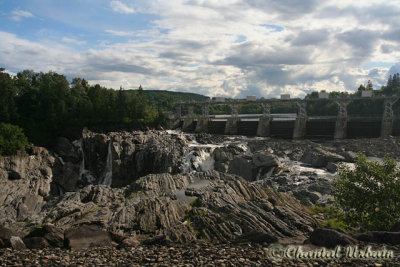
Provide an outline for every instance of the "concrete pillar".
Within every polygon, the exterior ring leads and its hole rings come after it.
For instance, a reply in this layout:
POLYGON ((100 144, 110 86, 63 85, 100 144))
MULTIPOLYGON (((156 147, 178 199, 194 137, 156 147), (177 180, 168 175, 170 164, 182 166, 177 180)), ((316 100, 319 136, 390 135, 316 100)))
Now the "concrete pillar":
POLYGON ((195 131, 197 133, 206 133, 208 132, 208 128, 209 118, 207 117, 204 117, 200 118, 197 122, 197 123, 195 131))
POLYGON ((202 113, 203 117, 208 117, 209 115, 209 109, 210 105, 209 103, 205 103, 204 105, 203 103, 202 109, 202 113))
POLYGON ((186 118, 184 120, 182 128, 182 131, 188 131, 192 130, 192 128, 194 120, 194 108, 191 104, 188 108, 188 114, 186 118))
POLYGON ((338 115, 336 119, 335 128, 334 139, 343 139, 347 137, 347 121, 348 123, 347 107, 350 101, 346 101, 342 100, 343 101, 336 101, 336 102, 339 106, 339 110, 338 115))
POLYGON ((293 133, 293 139, 300 139, 305 137, 306 133, 307 114, 306 111, 306 102, 304 101, 300 101, 302 102, 297 102, 298 108, 298 113, 296 117, 293 133))
POLYGON ((272 119, 270 114, 271 110, 271 105, 268 103, 263 102, 262 101, 261 106, 262 104, 263 114, 259 119, 257 131, 257 136, 263 136, 263 137, 271 135, 270 134, 270 123, 272 119))
POLYGON ((386 137, 390 136, 392 133, 394 120, 395 120, 393 109, 393 104, 400 98, 396 98, 396 99, 385 100, 384 103, 384 111, 382 119, 381 128, 381 137, 385 138, 386 137))
POLYGON ((228 135, 234 135, 238 133, 238 123, 240 120, 239 116, 238 115, 238 107, 236 103, 234 103, 230 105, 231 109, 231 117, 227 119, 226 126, 225 124, 225 129, 224 133, 228 135))
POLYGON ((180 104, 176 106, 175 109, 175 113, 176 119, 180 119, 181 117, 181 105, 180 104))
POLYGON ((196 126, 195 132, 198 133, 208 132, 209 113, 209 108, 210 104, 209 103, 205 103, 202 107, 202 118, 199 119, 196 126))

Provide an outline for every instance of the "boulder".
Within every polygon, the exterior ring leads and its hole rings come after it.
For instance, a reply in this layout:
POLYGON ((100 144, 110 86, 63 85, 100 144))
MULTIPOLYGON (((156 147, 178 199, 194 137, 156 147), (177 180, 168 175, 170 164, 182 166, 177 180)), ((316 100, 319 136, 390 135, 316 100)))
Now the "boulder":
POLYGON ((91 226, 82 225, 75 228, 68 229, 64 233, 64 243, 65 247, 73 249, 81 249, 94 247, 98 247, 113 246, 112 240, 110 234, 95 227, 91 226))
POLYGON ((400 232, 400 222, 397 222, 391 227, 390 232, 400 232))
POLYGON ((10 247, 11 245, 10 240, 12 236, 21 236, 18 233, 8 228, 1 225, 0 226, 0 239, 1 243, 0 245, 4 247, 10 247))
POLYGON ((253 180, 253 167, 251 159, 246 157, 236 156, 231 162, 230 160, 228 172, 232 174, 235 174, 242 177, 246 180, 251 181, 253 180))
POLYGON ((22 250, 26 249, 26 247, 24 243, 20 237, 16 236, 12 236, 10 239, 10 243, 12 248, 15 250, 22 250))
POLYGON ((396 232, 378 231, 370 231, 372 232, 368 232, 357 235, 357 239, 360 241, 371 243, 385 244, 392 245, 400 245, 400 232, 396 232))
POLYGON ((50 245, 45 238, 41 237, 31 237, 27 238, 24 238, 23 241, 25 244, 27 248, 32 249, 42 249, 46 248, 51 247, 50 245))
POLYGON ((327 171, 331 172, 329 173, 334 173, 336 172, 338 168, 336 164, 332 162, 328 162, 326 166, 327 171))
POLYGON ((329 162, 341 162, 346 161, 345 157, 340 155, 323 149, 319 147, 315 147, 313 148, 307 149, 303 154, 300 160, 300 161, 308 164, 314 167, 325 167, 328 163, 329 162))
POLYGON ((278 157, 265 151, 260 151, 253 154, 252 159, 253 164, 257 167, 267 167, 267 168, 279 166, 280 162, 278 158, 278 157))
POLYGON ((27 238, 42 238, 46 240, 46 242, 53 247, 57 247, 62 248, 64 245, 64 235, 63 231, 59 228, 55 226, 51 225, 45 225, 43 226, 35 229, 29 233, 26 237, 27 238))
POLYGON ((310 235, 310 242, 315 245, 324 247, 331 248, 335 247, 339 245, 344 246, 356 244, 357 242, 356 240, 345 232, 338 229, 316 228, 310 235))
POLYGON ((133 237, 128 237, 122 240, 121 244, 119 245, 122 247, 136 247, 140 245, 140 242, 135 238, 137 237, 131 236, 133 237))

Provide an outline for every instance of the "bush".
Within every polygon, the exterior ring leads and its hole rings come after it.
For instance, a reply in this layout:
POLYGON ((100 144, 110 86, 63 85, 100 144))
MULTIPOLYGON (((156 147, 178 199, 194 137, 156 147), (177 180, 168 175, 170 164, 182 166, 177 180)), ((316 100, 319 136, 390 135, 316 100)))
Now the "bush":
POLYGON ((25 151, 28 145, 28 141, 21 128, 12 124, 0 123, 0 155, 7 156, 12 155, 17 153, 17 151, 25 151))
POLYGON ((369 162, 364 155, 358 154, 356 158, 354 169, 344 165, 341 165, 338 172, 340 177, 334 181, 333 189, 334 205, 340 213, 340 217, 350 226, 355 227, 359 227, 363 230, 388 230, 400 217, 400 170, 397 166, 397 162, 391 158, 385 157, 381 163, 375 161, 369 162))

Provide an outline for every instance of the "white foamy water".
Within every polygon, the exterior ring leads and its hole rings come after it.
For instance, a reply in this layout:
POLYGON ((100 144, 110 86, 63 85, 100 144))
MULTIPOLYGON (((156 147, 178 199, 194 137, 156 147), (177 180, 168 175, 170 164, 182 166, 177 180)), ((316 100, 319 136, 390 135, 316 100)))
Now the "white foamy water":
POLYGON ((110 140, 108 146, 108 151, 107 156, 106 165, 104 173, 104 177, 102 182, 101 184, 109 186, 111 186, 112 180, 112 152, 111 148, 112 144, 112 140, 110 140))
POLYGON ((96 179, 95 178, 95 177, 90 174, 89 170, 86 170, 85 167, 85 156, 84 151, 82 147, 82 144, 83 140, 81 139, 77 144, 79 148, 82 158, 80 166, 79 179, 81 181, 83 181, 84 176, 85 177, 89 183, 94 183, 96 179))

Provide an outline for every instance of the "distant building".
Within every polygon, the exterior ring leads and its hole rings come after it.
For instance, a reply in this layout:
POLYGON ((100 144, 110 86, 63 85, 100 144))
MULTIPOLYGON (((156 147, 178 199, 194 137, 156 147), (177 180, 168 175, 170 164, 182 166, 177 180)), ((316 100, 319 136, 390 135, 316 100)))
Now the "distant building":
POLYGON ((290 98, 290 94, 281 94, 281 99, 284 100, 289 100, 290 98))
POLYGON ((258 98, 256 96, 252 95, 248 96, 246 96, 246 100, 249 101, 254 101, 258 98))
POLYGON ((364 97, 372 97, 372 90, 363 90, 361 96, 364 97))
POLYGON ((329 99, 329 94, 327 92, 321 91, 318 95, 319 99, 329 99))

